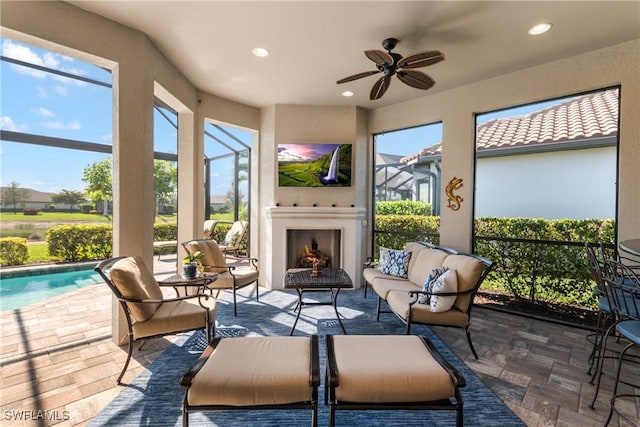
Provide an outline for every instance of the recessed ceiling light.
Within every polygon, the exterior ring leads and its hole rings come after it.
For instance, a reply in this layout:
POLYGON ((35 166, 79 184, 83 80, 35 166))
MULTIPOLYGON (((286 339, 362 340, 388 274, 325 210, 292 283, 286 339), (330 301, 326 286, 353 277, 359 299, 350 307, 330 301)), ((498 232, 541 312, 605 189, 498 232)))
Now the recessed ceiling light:
POLYGON ((548 22, 546 22, 534 26, 534 27, 530 28, 528 32, 531 35, 537 35, 542 34, 550 30, 552 26, 552 24, 548 22))
POLYGON ((253 56, 254 55, 258 57, 266 57, 269 55, 269 51, 267 49, 259 47, 255 47, 257 48, 252 49, 253 56))
POLYGON ((342 96, 346 97, 350 97, 354 95, 355 94, 351 91, 347 90, 347 91, 342 92, 342 96))

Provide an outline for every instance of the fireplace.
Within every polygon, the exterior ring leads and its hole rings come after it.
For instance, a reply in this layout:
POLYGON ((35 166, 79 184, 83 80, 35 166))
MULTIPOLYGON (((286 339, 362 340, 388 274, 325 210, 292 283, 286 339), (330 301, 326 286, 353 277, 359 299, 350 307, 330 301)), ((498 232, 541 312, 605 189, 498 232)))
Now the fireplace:
POLYGON ((287 238, 286 251, 288 256, 287 268, 312 268, 314 260, 318 260, 320 267, 341 268, 340 246, 341 240, 341 230, 337 229, 332 230, 320 229, 303 229, 299 230, 290 228, 287 232, 287 238))
POLYGON ((283 289, 284 276, 288 268, 292 268, 294 264, 292 259, 299 258, 304 252, 306 244, 313 251, 312 245, 314 238, 318 246, 318 250, 329 257, 329 261, 332 267, 344 269, 350 277, 356 288, 360 286, 364 251, 365 209, 353 207, 298 207, 270 206, 265 208, 265 222, 264 235, 260 242, 260 275, 261 285, 271 289, 283 289), (289 242, 293 235, 300 239, 299 243, 289 242))

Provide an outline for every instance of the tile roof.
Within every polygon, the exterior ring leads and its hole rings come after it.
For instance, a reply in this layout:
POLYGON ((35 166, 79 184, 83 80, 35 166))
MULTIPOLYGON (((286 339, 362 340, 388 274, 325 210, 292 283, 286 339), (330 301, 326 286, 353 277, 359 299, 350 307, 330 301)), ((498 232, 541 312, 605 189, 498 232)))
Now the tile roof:
MULTIPOLYGON (((524 147, 592 139, 600 137, 615 136, 618 130, 618 88, 604 91, 599 91, 576 97, 547 108, 521 116, 490 120, 477 127, 477 151, 484 150, 524 147)), ((442 144, 438 143, 401 159, 402 162, 408 162, 420 157, 433 155, 438 156, 442 154, 442 144)))

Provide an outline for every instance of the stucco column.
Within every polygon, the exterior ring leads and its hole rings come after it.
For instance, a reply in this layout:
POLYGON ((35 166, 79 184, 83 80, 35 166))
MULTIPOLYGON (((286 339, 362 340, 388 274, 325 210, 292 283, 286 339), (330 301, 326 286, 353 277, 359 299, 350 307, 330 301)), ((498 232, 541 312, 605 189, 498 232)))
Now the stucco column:
MULTIPOLYGON (((130 45, 131 51, 139 54, 130 56, 128 61, 118 65, 113 74, 114 119, 113 154, 113 250, 114 256, 140 255, 150 269, 153 262, 153 226, 155 207, 153 172, 153 80, 148 74, 145 64, 144 46, 135 47, 130 45)), ((126 323, 117 303, 114 298, 113 310, 112 337, 116 343, 121 343, 127 332, 126 323)))

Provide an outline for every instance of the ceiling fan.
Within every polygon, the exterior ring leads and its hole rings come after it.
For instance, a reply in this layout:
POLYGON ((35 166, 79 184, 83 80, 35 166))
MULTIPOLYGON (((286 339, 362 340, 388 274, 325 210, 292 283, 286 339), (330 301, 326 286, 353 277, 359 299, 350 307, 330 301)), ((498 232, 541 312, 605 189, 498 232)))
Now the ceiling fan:
POLYGON ((392 76, 395 75, 404 83, 410 86, 418 89, 427 90, 434 86, 435 82, 430 76, 422 72, 412 69, 428 66, 439 62, 445 59, 444 53, 435 50, 418 52, 403 58, 401 54, 391 52, 400 40, 393 38, 388 38, 382 41, 382 46, 387 52, 380 50, 365 50, 365 55, 376 64, 377 70, 364 72, 360 73, 338 80, 337 84, 343 83, 370 76, 381 72, 385 75, 375 82, 370 93, 370 99, 375 100, 382 97, 390 85, 392 76))

